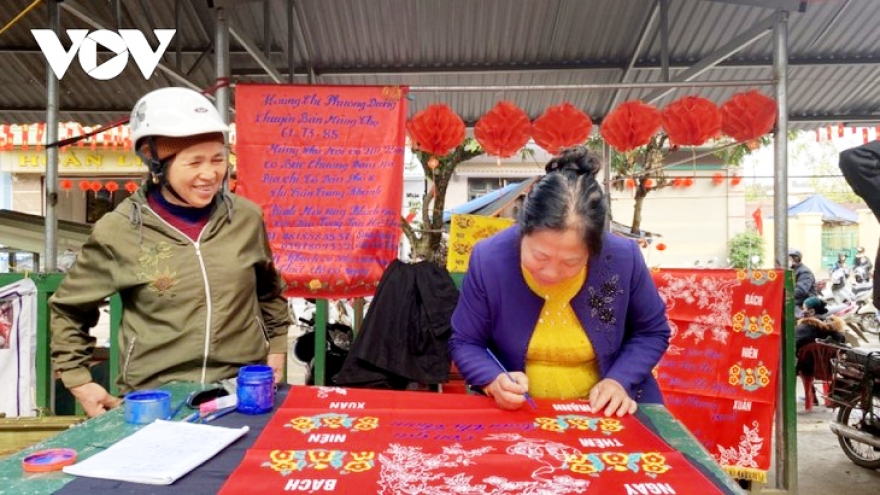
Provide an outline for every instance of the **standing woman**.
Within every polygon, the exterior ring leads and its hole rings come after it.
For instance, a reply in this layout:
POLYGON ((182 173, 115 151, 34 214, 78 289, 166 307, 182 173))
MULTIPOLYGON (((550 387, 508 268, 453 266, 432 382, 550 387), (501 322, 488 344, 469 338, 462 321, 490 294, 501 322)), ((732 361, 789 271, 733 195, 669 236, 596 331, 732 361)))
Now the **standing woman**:
POLYGON ((274 369, 276 383, 281 379, 286 358, 289 314, 283 294, 284 284, 274 265, 260 206, 223 190, 229 172, 224 139, 229 129, 209 100, 193 90, 172 87, 156 90, 139 99, 129 119, 135 148, 151 174, 141 189, 95 223, 94 230, 50 302, 54 370, 89 416, 97 416, 120 402, 92 379, 88 366, 96 343, 88 330, 97 323, 99 306, 111 295, 119 292, 124 310, 119 335, 120 371, 117 381, 120 392, 156 387, 172 381, 213 382, 236 376, 240 366, 266 362, 274 369))
POLYGON ((483 389, 503 409, 515 409, 523 405, 525 391, 534 397, 561 399, 588 398, 594 410, 619 416, 636 412, 638 402, 661 403, 663 398, 651 372, 667 348, 670 330, 662 303, 636 242, 603 232, 607 201, 595 177, 601 166, 598 157, 582 147, 565 150, 546 165, 546 175, 531 189, 516 225, 475 245, 463 284, 461 296, 452 318, 453 333, 450 344, 453 360, 469 384, 483 389), (515 380, 508 379, 486 350, 495 355, 515 380))

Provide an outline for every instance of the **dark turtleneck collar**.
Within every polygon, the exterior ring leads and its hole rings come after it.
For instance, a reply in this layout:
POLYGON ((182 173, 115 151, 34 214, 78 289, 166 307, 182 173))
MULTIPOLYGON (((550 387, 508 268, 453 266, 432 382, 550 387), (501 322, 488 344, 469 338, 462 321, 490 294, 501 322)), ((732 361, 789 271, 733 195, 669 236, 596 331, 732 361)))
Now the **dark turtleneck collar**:
POLYGON ((214 202, 208 205, 200 208, 183 206, 174 204, 168 201, 161 192, 160 187, 156 187, 149 192, 148 199, 150 203, 157 204, 163 210, 169 214, 189 224, 195 224, 204 223, 214 210, 214 202))

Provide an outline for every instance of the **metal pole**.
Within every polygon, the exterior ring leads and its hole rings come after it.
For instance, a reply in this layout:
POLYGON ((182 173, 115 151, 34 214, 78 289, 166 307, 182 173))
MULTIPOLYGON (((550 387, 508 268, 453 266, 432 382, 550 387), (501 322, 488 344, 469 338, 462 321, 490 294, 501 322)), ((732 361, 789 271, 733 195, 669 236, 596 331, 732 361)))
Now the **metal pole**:
MULTIPOLYGON (((775 162, 774 167, 774 260, 776 268, 787 268, 787 229, 787 152, 788 142, 787 75, 788 65, 787 12, 777 11, 777 21, 774 27, 774 77, 776 81, 777 119, 777 128, 774 141, 775 162)), ((787 350, 794 335, 782 331, 781 361, 783 370, 781 383, 778 387, 775 436, 776 444, 776 486, 794 494, 798 492, 797 479, 797 461, 796 422, 793 355, 789 358, 787 350)), ((785 314, 784 321, 793 315, 785 314)))
POLYGON ((223 81, 227 83, 218 85, 215 95, 216 100, 215 104, 224 122, 229 122, 230 97, 228 84, 230 75, 229 54, 229 25, 225 13, 225 9, 218 6, 215 10, 216 15, 215 32, 215 41, 214 46, 215 50, 216 72, 216 78, 218 82, 223 81))
MULTIPOLYGON (((45 240, 42 272, 47 273, 56 271, 57 253, 57 227, 58 177, 59 152, 58 147, 47 147, 46 152, 45 199, 45 240)), ((58 138, 59 80, 46 62, 47 86, 46 121, 46 143, 57 142, 58 138)), ((49 26, 57 36, 60 32, 60 11, 58 2, 52 1, 47 4, 49 26)))
POLYGON ((577 90, 605 90, 628 89, 676 89, 684 87, 703 88, 701 87, 772 86, 777 82, 772 79, 760 79, 756 80, 724 81, 690 81, 668 82, 634 83, 577 84, 573 85, 545 85, 523 86, 411 86, 409 92, 482 92, 520 91, 577 90))

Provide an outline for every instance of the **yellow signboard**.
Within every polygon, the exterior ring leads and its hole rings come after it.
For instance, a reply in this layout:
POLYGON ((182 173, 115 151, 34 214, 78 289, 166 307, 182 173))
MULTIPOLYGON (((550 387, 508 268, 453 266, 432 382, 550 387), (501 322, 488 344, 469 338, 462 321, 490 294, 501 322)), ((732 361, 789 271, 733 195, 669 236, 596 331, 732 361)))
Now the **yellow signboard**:
POLYGON ((460 214, 451 216, 447 258, 447 271, 463 273, 467 271, 469 259, 474 245, 480 240, 491 236, 513 225, 514 219, 460 214))
MULTIPOLYGON (((133 152, 109 152, 85 150, 72 150, 59 153, 59 175, 71 175, 82 174, 86 175, 105 174, 144 174, 148 171, 141 161, 133 152)), ((0 172, 45 174, 46 170, 46 156, 45 151, 18 151, 0 152, 0 172)))

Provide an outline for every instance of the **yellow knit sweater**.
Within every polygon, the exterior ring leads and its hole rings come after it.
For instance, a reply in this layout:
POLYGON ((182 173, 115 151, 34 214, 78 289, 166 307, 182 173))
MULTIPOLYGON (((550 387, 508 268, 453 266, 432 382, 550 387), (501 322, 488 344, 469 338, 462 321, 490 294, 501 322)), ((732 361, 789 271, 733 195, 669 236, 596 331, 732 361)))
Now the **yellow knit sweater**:
POLYGON ((570 301, 582 287, 586 279, 587 270, 585 266, 582 271, 572 279, 549 286, 541 286, 524 267, 522 271, 529 288, 545 300, 544 304, 526 353, 526 374, 529 380, 529 391, 532 397, 562 399, 585 397, 600 378, 594 349, 584 329, 570 305, 570 301))

